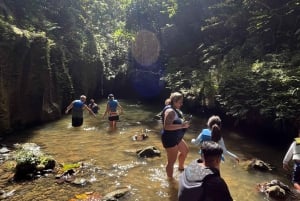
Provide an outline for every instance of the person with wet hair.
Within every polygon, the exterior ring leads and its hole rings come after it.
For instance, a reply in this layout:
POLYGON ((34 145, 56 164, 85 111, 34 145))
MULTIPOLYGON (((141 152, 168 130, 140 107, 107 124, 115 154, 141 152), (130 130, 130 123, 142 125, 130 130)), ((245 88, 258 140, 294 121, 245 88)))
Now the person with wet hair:
POLYGON ((107 114, 108 116, 109 124, 111 129, 116 129, 116 124, 119 119, 119 115, 123 112, 123 108, 122 107, 119 103, 118 100, 114 99, 114 95, 109 93, 108 98, 106 109, 103 115, 103 119, 107 114))
POLYGON ((223 151, 222 147, 218 143, 211 141, 204 141, 201 146, 201 156, 203 160, 195 160, 190 164, 188 165, 180 176, 179 180, 178 201, 228 201, 233 201, 230 192, 226 183, 220 175, 220 168, 221 158, 223 151))
POLYGON ((85 104, 86 100, 86 96, 85 95, 81 95, 79 100, 75 100, 71 102, 69 106, 67 107, 65 113, 67 114, 72 108, 72 126, 74 127, 78 127, 82 125, 83 123, 83 113, 84 109, 86 109, 92 114, 96 117, 96 114, 85 104))
POLYGON ((173 173, 174 165, 178 157, 178 164, 179 162, 178 168, 179 172, 184 170, 184 163, 186 158, 189 151, 188 147, 186 143, 183 138, 187 128, 190 126, 189 122, 184 121, 182 112, 180 110, 183 104, 183 96, 180 92, 175 92, 170 95, 169 105, 165 107, 162 113, 162 118, 163 128, 161 138, 163 146, 167 153, 167 160, 166 171, 168 178, 173 178, 173 173))
POLYGON ((94 99, 90 99, 90 102, 88 106, 91 110, 92 109, 95 114, 98 114, 99 106, 96 104, 94 99))
MULTIPOLYGON (((213 115, 208 119, 207 124, 208 128, 202 130, 201 132, 196 139, 192 139, 191 142, 192 144, 196 145, 200 145, 205 141, 214 141, 218 143, 223 149, 223 153, 226 155, 228 155, 234 159, 238 162, 239 162, 239 157, 232 153, 233 152, 228 151, 225 145, 225 143, 221 134, 221 120, 219 116, 215 115, 213 115)), ((223 160, 226 160, 224 159, 226 158, 222 157, 223 160)))

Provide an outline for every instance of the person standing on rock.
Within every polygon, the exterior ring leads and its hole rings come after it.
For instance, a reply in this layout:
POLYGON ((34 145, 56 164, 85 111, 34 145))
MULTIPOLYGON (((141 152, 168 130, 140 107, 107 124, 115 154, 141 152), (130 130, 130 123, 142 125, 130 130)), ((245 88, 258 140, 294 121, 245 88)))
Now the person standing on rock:
POLYGON ((92 114, 96 117, 96 114, 85 104, 86 100, 86 96, 85 95, 81 95, 79 100, 75 100, 70 103, 70 104, 67 108, 65 112, 67 114, 72 108, 72 126, 74 127, 78 127, 82 125, 83 123, 83 110, 86 109, 92 114))

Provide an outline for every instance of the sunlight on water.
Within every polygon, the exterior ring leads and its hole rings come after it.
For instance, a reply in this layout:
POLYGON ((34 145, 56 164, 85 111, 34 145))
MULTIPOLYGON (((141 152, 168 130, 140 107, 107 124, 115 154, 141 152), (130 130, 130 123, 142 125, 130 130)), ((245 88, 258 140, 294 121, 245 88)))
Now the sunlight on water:
MULTIPOLYGON (((16 190, 10 200, 14 201, 21 200, 45 200, 66 201, 72 199, 74 195, 86 192, 97 192, 103 195, 121 187, 127 186, 131 188, 130 195, 124 200, 137 201, 176 201, 178 188, 177 179, 179 175, 178 164, 174 167, 175 181, 167 181, 165 170, 166 155, 160 141, 161 124, 151 118, 159 112, 159 108, 150 108, 146 106, 132 107, 133 103, 121 102, 125 110, 117 125, 118 129, 114 131, 109 130, 107 120, 102 118, 104 103, 100 103, 101 112, 96 119, 85 113, 84 125, 79 128, 71 128, 71 116, 67 115, 58 121, 47 124, 25 132, 19 136, 11 136, 3 142, 9 144, 29 142, 38 144, 44 152, 52 156, 60 163, 72 163, 83 162, 85 171, 78 174, 88 180, 88 184, 80 187, 71 185, 67 183, 57 184, 53 177, 39 179, 33 182, 29 182, 24 185, 14 184, 16 190), (146 159, 136 157, 136 150, 152 145, 161 151, 161 157, 146 159), (149 138, 144 141, 133 141, 132 136, 146 130, 149 138)), ((238 155, 242 160, 239 164, 227 157, 226 162, 221 164, 221 174, 227 183, 235 201, 260 201, 267 200, 265 196, 257 192, 256 185, 262 182, 278 179, 289 185, 289 177, 281 169, 281 162, 286 150, 279 151, 252 141, 232 132, 226 133, 224 139, 226 143, 227 149, 238 155), (258 158, 268 162, 279 168, 274 173, 251 171, 245 169, 246 159, 258 158)), ((186 164, 199 157, 198 148, 190 143, 191 139, 196 137, 205 124, 206 120, 194 118, 192 124, 185 137, 190 149, 186 164)))

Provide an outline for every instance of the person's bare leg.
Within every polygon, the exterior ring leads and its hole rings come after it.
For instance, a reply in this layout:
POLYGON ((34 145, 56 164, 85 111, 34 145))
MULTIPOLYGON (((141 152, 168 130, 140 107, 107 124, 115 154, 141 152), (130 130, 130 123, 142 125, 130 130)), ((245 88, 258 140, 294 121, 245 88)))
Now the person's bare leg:
POLYGON ((113 121, 112 126, 113 129, 116 129, 116 121, 113 121))
POLYGON ((113 128, 113 121, 109 121, 110 128, 113 128))
POLYGON ((300 191, 300 184, 296 183, 294 183, 294 188, 298 191, 300 191))
POLYGON ((173 173, 174 165, 177 159, 178 152, 178 148, 176 145, 175 147, 167 148, 166 147, 167 156, 167 160, 166 171, 168 178, 173 178, 173 173))
POLYGON ((179 150, 178 159, 179 166, 178 169, 180 170, 184 170, 184 166, 185 160, 189 151, 189 149, 185 141, 182 139, 180 143, 178 145, 178 152, 179 150))

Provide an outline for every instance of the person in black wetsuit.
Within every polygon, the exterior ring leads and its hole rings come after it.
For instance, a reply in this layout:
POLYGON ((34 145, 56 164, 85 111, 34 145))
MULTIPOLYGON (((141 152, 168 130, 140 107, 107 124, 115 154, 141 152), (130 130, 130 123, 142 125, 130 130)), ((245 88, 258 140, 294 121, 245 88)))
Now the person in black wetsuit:
POLYGON ((180 176, 179 180, 178 201, 233 201, 227 185, 223 178, 221 178, 220 173, 220 168, 221 158, 223 151, 222 147, 218 143, 211 141, 204 141, 201 146, 201 153, 203 161, 201 160, 196 160, 187 166, 184 171, 180 176))

